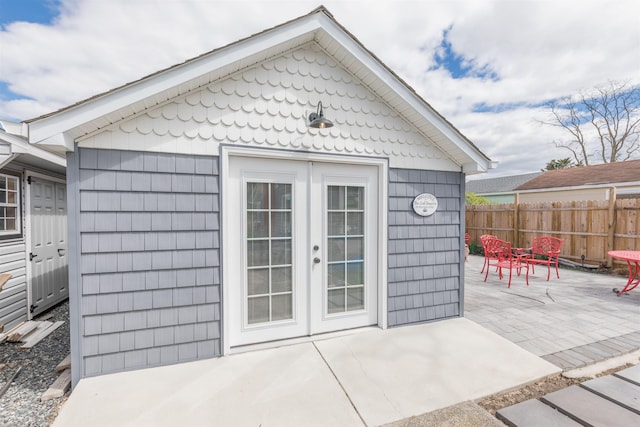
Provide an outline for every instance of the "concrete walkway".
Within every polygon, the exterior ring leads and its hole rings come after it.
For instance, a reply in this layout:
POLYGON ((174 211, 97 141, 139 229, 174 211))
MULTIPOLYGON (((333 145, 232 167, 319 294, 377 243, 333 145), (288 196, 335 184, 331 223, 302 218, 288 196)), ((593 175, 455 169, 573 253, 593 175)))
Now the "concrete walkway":
POLYGON ((397 421, 496 393, 559 372, 559 368, 537 357, 498 335, 466 319, 461 318, 428 324, 363 332, 348 336, 195 362, 97 377, 81 380, 60 412, 53 426, 260 426, 373 426, 397 421))
POLYGON ((546 281, 546 268, 538 266, 535 274, 529 277, 530 286, 526 287, 524 275, 518 278, 514 273, 510 290, 507 286, 507 278, 499 280, 496 271, 490 271, 488 281, 484 282, 484 274, 480 274, 483 258, 479 256, 470 256, 465 271, 465 317, 494 332, 565 370, 584 366, 636 350, 640 348, 640 287, 619 297, 612 292, 613 288, 621 289, 626 283, 627 278, 565 269, 560 269, 560 280, 552 273, 550 281, 546 281))

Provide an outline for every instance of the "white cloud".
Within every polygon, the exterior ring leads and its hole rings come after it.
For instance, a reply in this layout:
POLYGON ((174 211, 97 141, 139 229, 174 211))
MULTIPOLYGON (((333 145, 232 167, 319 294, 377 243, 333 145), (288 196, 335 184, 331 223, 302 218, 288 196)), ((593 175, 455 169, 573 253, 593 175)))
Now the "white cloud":
MULTIPOLYGON (((507 103, 530 105, 590 88, 610 80, 629 80, 639 84, 640 3, 635 0, 564 0, 345 1, 329 0, 322 2, 347 29, 487 154, 501 163, 495 175, 537 171, 553 158, 567 157, 568 152, 557 149, 551 143, 555 130, 538 124, 542 110, 523 107, 500 113, 473 113, 476 104, 493 105, 507 103), (486 65, 499 75, 496 81, 473 78, 452 79, 444 69, 433 70, 433 56, 446 29, 454 51, 481 66, 486 65)), ((63 0, 62 14, 50 25, 18 23, 7 26, 0 33, 0 80, 24 99, 0 102, 0 117, 26 119, 46 113, 123 84, 307 13, 320 5, 319 1, 96 0, 63 0)))

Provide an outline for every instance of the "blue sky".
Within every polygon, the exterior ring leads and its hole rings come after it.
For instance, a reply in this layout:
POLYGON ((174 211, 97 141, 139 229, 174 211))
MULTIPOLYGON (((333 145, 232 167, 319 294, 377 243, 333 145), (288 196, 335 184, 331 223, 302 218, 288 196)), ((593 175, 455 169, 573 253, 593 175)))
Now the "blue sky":
POLYGON ((0 0, 0 119, 20 121, 46 114, 302 15, 324 4, 340 23, 493 160, 501 162, 493 176, 534 172, 544 167, 549 160, 567 157, 567 152, 558 151, 552 141, 562 138, 555 129, 539 125, 546 116, 545 103, 617 80, 640 85, 640 55, 636 54, 640 45, 640 2, 636 0, 445 0, 225 0, 0 0))
POLYGON ((35 23, 51 23, 57 13, 57 8, 61 3, 56 0, 0 0, 0 25, 4 26, 15 21, 23 21, 35 23))
POLYGON ((460 79, 472 77, 476 77, 481 79, 498 80, 499 76, 491 68, 489 64, 480 65, 472 58, 468 58, 456 51, 449 38, 452 28, 448 28, 443 32, 441 44, 434 54, 434 59, 435 63, 433 69, 442 68, 449 72, 453 79, 460 79))

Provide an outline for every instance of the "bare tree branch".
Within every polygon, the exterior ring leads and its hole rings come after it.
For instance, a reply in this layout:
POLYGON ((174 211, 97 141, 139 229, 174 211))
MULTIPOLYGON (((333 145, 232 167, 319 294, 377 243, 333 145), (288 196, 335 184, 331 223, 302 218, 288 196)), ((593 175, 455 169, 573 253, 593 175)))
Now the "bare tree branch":
POLYGON ((567 137, 561 140, 553 141, 556 147, 568 150, 577 164, 589 165, 593 161, 606 163, 627 160, 640 157, 640 86, 630 86, 629 83, 609 82, 607 86, 598 87, 592 90, 580 92, 577 101, 568 96, 549 105, 550 119, 541 123, 562 129, 567 137))

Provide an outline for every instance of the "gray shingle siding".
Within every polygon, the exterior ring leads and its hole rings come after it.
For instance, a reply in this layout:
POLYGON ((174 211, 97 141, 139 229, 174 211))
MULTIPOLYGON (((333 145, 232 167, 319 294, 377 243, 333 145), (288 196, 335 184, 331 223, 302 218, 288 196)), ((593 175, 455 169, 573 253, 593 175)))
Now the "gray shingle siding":
POLYGON ((221 352, 220 329, 220 255, 218 157, 211 157, 80 148, 79 153, 79 204, 80 280, 79 289, 81 328, 80 333, 83 377, 218 356, 221 352))
POLYGON ((461 266, 461 209, 463 185, 461 173, 399 169, 389 169, 388 249, 388 325, 392 326, 429 321, 460 316, 462 311, 461 266), (420 193, 430 193, 438 197, 438 210, 431 216, 423 217, 413 213, 412 200, 420 193))

